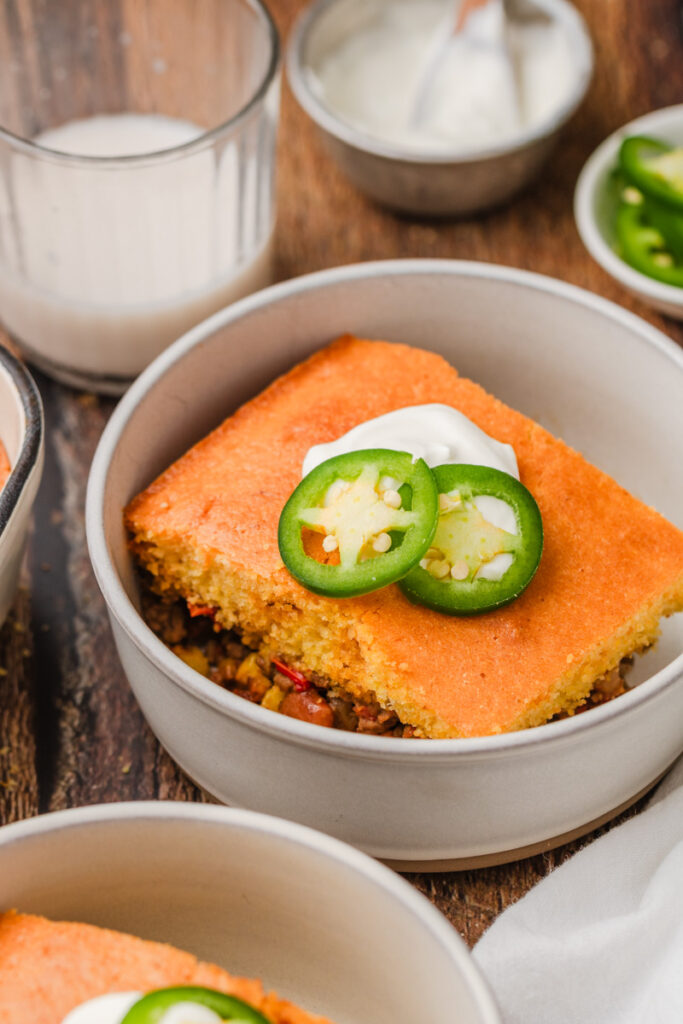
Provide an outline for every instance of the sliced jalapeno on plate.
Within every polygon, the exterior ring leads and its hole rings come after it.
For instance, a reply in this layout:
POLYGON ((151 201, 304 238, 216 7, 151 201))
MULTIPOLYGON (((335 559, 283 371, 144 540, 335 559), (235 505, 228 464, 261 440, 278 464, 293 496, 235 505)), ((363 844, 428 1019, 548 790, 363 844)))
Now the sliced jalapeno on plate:
POLYGON ((529 584, 539 564, 543 543, 542 519, 536 501, 527 489, 515 478, 501 471, 480 465, 442 465, 433 471, 439 492, 439 521, 431 546, 423 559, 398 585, 410 600, 448 614, 467 615, 489 611, 513 601, 529 584))
POLYGON ((683 212, 679 213, 650 197, 643 197, 643 218, 650 226, 660 232, 664 243, 665 250, 670 254, 672 261, 679 265, 683 265, 683 212))
POLYGON ((383 587, 401 578, 419 561, 429 547, 437 525, 438 509, 436 484, 431 471, 422 459, 414 460, 410 453, 379 449, 370 449, 336 456, 317 466, 299 484, 287 502, 280 517, 278 539, 281 557, 288 570, 304 587, 318 594, 335 597, 357 596, 383 587))
MULTIPOLYGON (((642 274, 666 284, 683 287, 683 263, 677 261, 674 252, 678 244, 676 238, 666 238, 663 229, 666 225, 667 214, 662 218, 661 208, 644 198, 641 202, 624 202, 617 208, 616 219, 617 252, 623 260, 642 274)), ((666 232, 670 237, 677 228, 677 224, 670 223, 666 232)), ((681 218, 671 214, 670 220, 679 222, 681 218)))
MULTIPOLYGON (((271 1024, 266 1017, 249 1004, 236 997, 230 996, 215 990, 199 986, 175 986, 153 991, 147 994, 134 1004, 123 1019, 122 1024, 159 1024, 166 1012, 179 1004, 189 1004, 203 1007, 213 1011, 221 1021, 229 1021, 235 1024, 271 1024)), ((187 1020, 191 1020, 189 1007, 187 1020)))
POLYGON ((647 195, 662 202, 679 212, 683 212, 683 147, 675 147, 670 144, 657 139, 643 136, 630 136, 622 142, 619 153, 619 166, 626 179, 647 195))

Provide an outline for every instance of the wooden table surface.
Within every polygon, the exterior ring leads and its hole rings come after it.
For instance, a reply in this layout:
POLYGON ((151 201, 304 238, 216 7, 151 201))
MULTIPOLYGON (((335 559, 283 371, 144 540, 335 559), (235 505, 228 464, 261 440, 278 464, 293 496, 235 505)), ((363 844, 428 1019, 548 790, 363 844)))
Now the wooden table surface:
MULTIPOLYGON (((36 373, 46 412, 46 466, 34 517, 20 594, 0 635, 0 823, 49 811, 100 802, 154 798, 200 801, 205 798, 164 753, 146 725, 127 684, 116 655, 103 603, 89 565, 84 532, 84 500, 89 464, 114 402, 69 390, 36 373)), ((617 126, 649 110, 683 101, 683 54, 679 5, 675 0, 579 0, 595 41, 597 69, 590 93, 539 182, 507 208, 473 219, 444 223, 399 218, 372 205, 345 182, 319 146, 310 125, 285 87, 279 151, 279 214, 276 245, 278 277, 285 278, 336 265, 389 257, 449 257, 491 261, 547 273, 604 295, 648 318, 681 343, 683 329, 634 302, 591 261, 580 243, 572 218, 572 192, 580 167, 594 147, 617 126)), ((458 873, 410 876, 412 881, 443 911, 470 945, 476 941, 498 913, 582 844, 578 843, 512 865, 458 873)), ((269 0, 284 37, 302 3, 298 0, 269 0)))

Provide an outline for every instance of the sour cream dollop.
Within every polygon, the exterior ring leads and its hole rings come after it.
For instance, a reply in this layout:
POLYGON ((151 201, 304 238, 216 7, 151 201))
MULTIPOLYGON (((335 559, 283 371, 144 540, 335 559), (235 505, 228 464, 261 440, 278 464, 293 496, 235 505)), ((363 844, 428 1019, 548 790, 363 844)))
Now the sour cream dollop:
MULTIPOLYGON (((422 458, 430 468, 447 464, 480 465, 499 470, 519 479, 518 463, 513 447, 493 439, 461 412, 443 404, 435 403, 402 408, 359 424, 335 441, 311 447, 304 458, 301 474, 305 476, 321 463, 333 457, 364 449, 381 448, 412 453, 415 459, 422 458)), ((480 495, 473 501, 486 521, 512 534, 518 533, 514 511, 503 501, 493 496, 480 495)), ((512 563, 512 555, 502 554, 496 556, 479 570, 478 577, 500 580, 512 563)), ((387 480, 385 486, 398 486, 398 482, 387 480)))
POLYGON ((361 423, 334 441, 311 447, 304 458, 302 472, 304 477, 321 463, 335 456, 365 449, 381 448, 412 453, 415 459, 422 458, 430 468, 446 464, 468 464, 485 466, 503 471, 519 479, 517 459, 513 447, 493 439, 462 413, 444 404, 433 403, 402 408, 361 423))
MULTIPOLYGON (((74 1009, 63 1019, 62 1024, 120 1024, 132 1006, 144 995, 139 990, 107 994, 87 1001, 74 1009)), ((159 1020, 159 1024, 221 1024, 221 1018, 209 1008, 194 1003, 184 1002, 170 1007, 159 1020)))

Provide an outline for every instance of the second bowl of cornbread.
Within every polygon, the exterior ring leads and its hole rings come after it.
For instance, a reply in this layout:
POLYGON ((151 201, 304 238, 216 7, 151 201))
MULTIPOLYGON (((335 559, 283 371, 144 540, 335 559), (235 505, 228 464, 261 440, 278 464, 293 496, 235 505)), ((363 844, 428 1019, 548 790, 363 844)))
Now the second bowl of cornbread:
MULTIPOLYGON (((56 1024, 81 1001, 145 986, 205 984, 258 1002, 269 1021, 285 1024, 411 1024, 423 1016, 433 1024, 499 1024, 500 1018, 486 985, 465 946, 448 922, 403 880, 349 847, 305 828, 267 816, 203 804, 140 801, 87 807, 46 814, 0 828, 0 1020, 14 1024, 56 1024), (237 988, 206 961, 233 974, 261 980, 263 987, 247 982, 237 988), (308 1012, 260 996, 275 989, 308 1012)), ((102 1008, 100 1017, 91 1007, 89 1020, 110 1021, 116 1017, 102 1008)))
MULTIPOLYGON (((683 453, 683 412, 675 399, 683 381, 683 360, 677 349, 654 329, 609 303, 557 282, 505 268, 443 261, 403 261, 328 271, 270 289, 209 320, 176 344, 134 385, 112 419, 94 463, 88 498, 88 528, 92 560, 106 599, 123 664, 142 707, 160 740, 192 778, 225 802, 267 810, 322 828, 398 865, 438 867, 501 861, 549 847, 608 818, 653 784, 680 752, 681 738, 675 721, 683 708, 683 645, 680 622, 669 619, 661 640, 636 669, 646 681, 614 701, 575 717, 515 732, 458 739, 397 739, 346 733, 288 719, 247 703, 203 678, 168 650, 145 625, 138 611, 138 589, 121 514, 127 503, 176 457, 280 373, 344 332, 410 344, 440 353, 463 374, 564 439, 642 499, 676 523, 683 485, 668 469, 683 453), (629 418, 615 429, 613 412, 629 394, 629 418), (174 412, 182 399, 186 411, 181 422, 174 412)), ((517 665, 509 656, 509 680, 516 680, 517 665)))

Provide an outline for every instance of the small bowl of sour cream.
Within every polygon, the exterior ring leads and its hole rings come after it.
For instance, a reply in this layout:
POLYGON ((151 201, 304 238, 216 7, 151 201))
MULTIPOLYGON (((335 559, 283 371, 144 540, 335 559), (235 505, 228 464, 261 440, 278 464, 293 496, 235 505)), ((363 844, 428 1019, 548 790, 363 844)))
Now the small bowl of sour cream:
POLYGON ((567 0, 509 0, 503 20, 498 3, 485 5, 472 13, 456 40, 446 41, 454 18, 454 0, 316 0, 298 19, 288 46, 288 78, 298 102, 317 125, 329 152, 353 184, 378 202, 404 212, 440 216, 469 214, 504 202, 532 180, 549 155, 562 128, 584 98, 593 72, 592 42, 582 18, 567 0))

